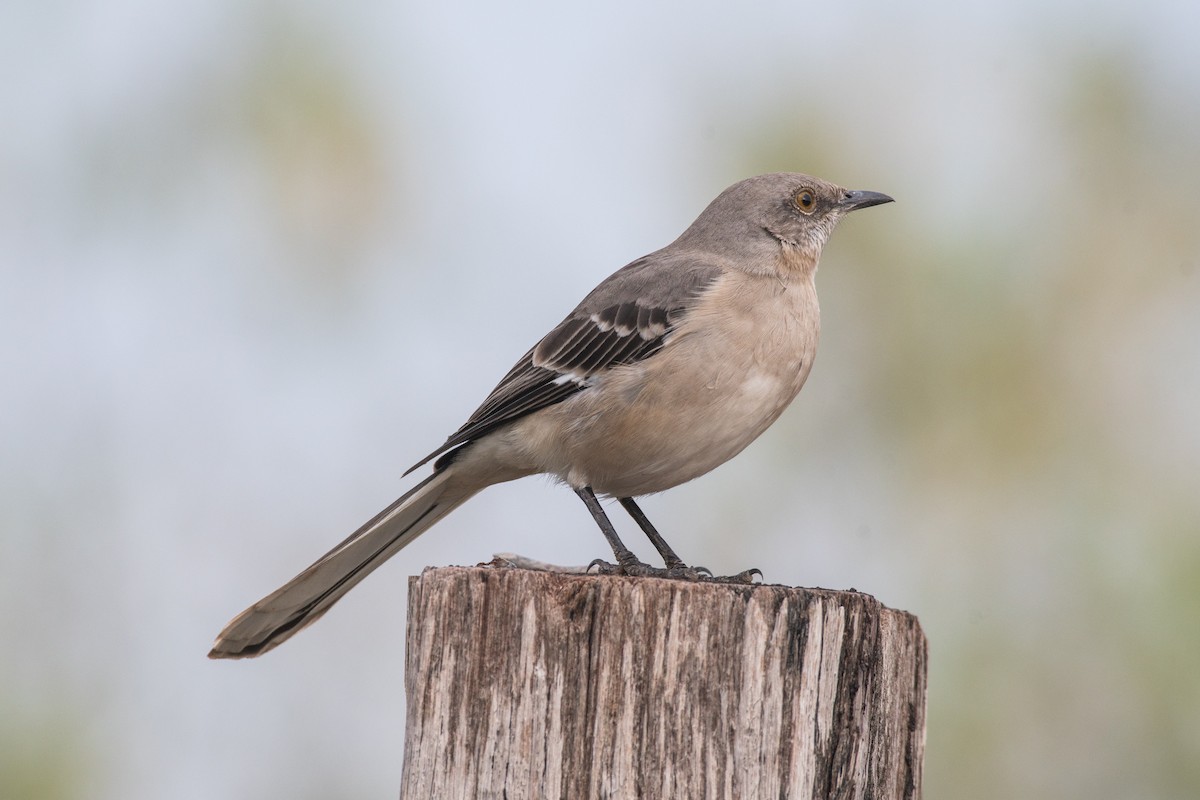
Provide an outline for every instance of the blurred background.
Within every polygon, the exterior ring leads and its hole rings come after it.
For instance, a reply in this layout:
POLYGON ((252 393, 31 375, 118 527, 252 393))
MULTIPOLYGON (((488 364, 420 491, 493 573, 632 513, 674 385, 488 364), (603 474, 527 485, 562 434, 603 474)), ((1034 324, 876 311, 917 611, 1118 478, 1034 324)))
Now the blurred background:
MULTIPOLYGON (((1003 3, 505 4, 71 0, 5 4, 0 18, 0 592, 0 797, 9 798, 393 798, 402 768, 405 579, 427 565, 472 564, 503 550, 570 565, 605 554, 604 542, 576 497, 541 478, 489 489, 381 569, 313 628, 257 662, 208 662, 209 642, 233 614, 289 578, 413 483, 400 474, 456 428, 517 358, 605 275, 673 239, 727 184, 756 173, 796 169, 897 199, 843 223, 821 261, 822 349, 804 393, 776 426, 728 466, 643 504, 684 558, 727 573, 758 565, 772 582, 866 591, 921 618, 932 652, 925 798, 1197 798, 1200 784, 1200 5, 1162 0, 1137 3, 1012 0, 1003 3)), ((643 539, 615 516, 644 556, 643 539)))

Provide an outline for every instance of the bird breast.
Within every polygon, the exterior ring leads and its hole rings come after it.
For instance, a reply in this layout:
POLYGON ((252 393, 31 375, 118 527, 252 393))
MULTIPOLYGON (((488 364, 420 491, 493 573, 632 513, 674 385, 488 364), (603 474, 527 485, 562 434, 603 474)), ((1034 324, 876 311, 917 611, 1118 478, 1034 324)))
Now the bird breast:
POLYGON ((642 361, 612 368, 587 389, 518 423, 512 441, 538 441, 529 451, 539 453, 538 470, 555 474, 574 487, 590 486, 598 492, 620 497, 660 492, 702 475, 737 454, 774 422, 799 391, 811 368, 819 335, 819 310, 811 278, 784 283, 776 277, 731 272, 718 279, 681 322, 660 352, 642 361))

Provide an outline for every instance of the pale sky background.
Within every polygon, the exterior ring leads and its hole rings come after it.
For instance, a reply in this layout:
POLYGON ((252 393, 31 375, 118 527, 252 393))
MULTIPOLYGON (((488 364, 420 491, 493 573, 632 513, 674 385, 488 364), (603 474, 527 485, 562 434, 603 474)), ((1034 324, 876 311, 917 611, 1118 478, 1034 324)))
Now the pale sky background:
POLYGON ((838 229, 821 265, 822 346, 807 388, 783 419, 733 463, 643 505, 684 559, 727 573, 758 565, 772 582, 865 591, 920 616, 932 652, 925 798, 1193 798, 1200 795, 1200 40, 1200 6, 1193 2, 604 4, 114 2, 8 3, 0 16, 0 660, 0 796, 19 798, 371 798, 397 795, 404 733, 403 666, 406 578, 428 565, 477 563, 502 550, 568 564, 606 555, 603 539, 573 494, 538 478, 487 490, 374 574, 313 628, 256 662, 206 661, 210 640, 231 616, 300 570, 414 482, 399 475, 457 427, 515 360, 605 275, 671 240, 729 183, 758 172, 794 170, 893 195, 897 203, 856 215, 838 229))

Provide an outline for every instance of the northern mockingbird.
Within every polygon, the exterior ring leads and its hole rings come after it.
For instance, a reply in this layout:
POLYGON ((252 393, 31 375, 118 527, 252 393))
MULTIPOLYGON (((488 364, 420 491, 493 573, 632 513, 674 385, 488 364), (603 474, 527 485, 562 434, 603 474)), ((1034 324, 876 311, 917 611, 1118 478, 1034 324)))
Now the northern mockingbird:
POLYGON ((522 357, 460 429, 408 472, 434 460, 433 473, 293 579, 233 619, 218 637, 209 657, 234 658, 263 654, 316 620, 365 576, 462 503, 487 486, 539 473, 553 475, 579 494, 606 537, 618 562, 603 571, 697 579, 699 572, 684 565, 632 499, 668 489, 703 475, 740 452, 777 419, 803 386, 812 366, 819 338, 819 311, 814 279, 821 250, 837 223, 851 211, 892 201, 886 194, 848 190, 804 174, 778 173, 743 180, 722 192, 678 239, 666 247, 630 263, 601 283, 556 327, 522 357), (667 564, 662 570, 641 563, 621 541, 597 499, 598 493, 616 498, 644 531, 667 564))

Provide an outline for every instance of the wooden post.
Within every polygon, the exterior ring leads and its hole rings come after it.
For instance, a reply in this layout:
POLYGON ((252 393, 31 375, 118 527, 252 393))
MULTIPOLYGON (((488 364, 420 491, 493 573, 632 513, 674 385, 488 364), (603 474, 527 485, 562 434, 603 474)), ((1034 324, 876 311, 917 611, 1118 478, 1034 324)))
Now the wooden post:
POLYGON ((926 642, 915 616, 886 608, 865 594, 763 585, 743 586, 476 567, 428 569, 410 581, 406 676, 407 724, 401 798, 427 798, 663 798, 872 798, 882 800, 919 797, 925 732, 926 642))

